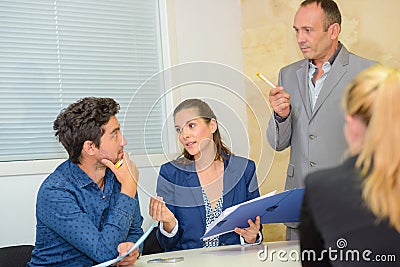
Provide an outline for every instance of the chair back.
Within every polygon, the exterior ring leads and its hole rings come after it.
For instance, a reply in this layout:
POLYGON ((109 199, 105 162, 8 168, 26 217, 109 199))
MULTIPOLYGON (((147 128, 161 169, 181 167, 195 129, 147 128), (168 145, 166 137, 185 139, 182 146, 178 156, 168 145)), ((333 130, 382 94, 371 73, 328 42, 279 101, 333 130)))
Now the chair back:
POLYGON ((145 240, 143 249, 142 254, 143 255, 148 255, 153 254, 160 253, 164 252, 164 250, 160 245, 156 237, 157 228, 156 226, 145 240))
POLYGON ((14 246, 4 247, 0 248, 0 267, 26 267, 27 263, 30 261, 31 257, 31 253, 35 246, 31 245, 16 245, 18 246, 14 246))

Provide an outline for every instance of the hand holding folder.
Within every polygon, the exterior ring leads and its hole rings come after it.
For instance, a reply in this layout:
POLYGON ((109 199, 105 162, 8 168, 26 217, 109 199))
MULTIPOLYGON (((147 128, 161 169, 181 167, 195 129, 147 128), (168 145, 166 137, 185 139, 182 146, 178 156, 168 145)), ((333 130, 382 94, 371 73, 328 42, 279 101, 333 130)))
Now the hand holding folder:
POLYGON ((261 224, 272 223, 277 223, 298 222, 300 218, 300 212, 304 189, 302 188, 289 190, 275 195, 275 191, 251 200, 239 204, 226 209, 221 214, 207 229, 202 239, 207 239, 226 233, 234 231, 234 227, 244 228, 248 227, 247 219, 255 220, 256 216, 260 216, 261 220, 260 219, 261 224))

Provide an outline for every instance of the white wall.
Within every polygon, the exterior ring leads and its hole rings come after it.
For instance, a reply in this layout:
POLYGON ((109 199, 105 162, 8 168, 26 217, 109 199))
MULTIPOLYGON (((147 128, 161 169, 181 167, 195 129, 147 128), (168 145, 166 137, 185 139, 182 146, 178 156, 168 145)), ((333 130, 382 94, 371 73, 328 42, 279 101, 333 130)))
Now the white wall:
POLYGON ((247 127, 246 99, 244 86, 246 77, 242 73, 243 68, 242 57, 241 30, 241 5, 239 0, 205 0, 201 1, 195 0, 176 0, 168 2, 170 35, 169 35, 172 69, 171 73, 173 98, 176 104, 187 98, 201 98, 211 105, 216 115, 222 130, 224 140, 236 155, 249 156, 250 146, 248 142, 247 127))
MULTIPOLYGON (((233 76, 219 82, 224 86, 228 87, 229 91, 214 85, 193 85, 186 88, 182 87, 178 90, 173 90, 172 98, 176 103, 186 97, 202 97, 213 100, 216 105, 216 113, 221 125, 229 132, 229 137, 233 140, 242 138, 244 134, 243 129, 247 127, 245 107, 242 98, 244 94, 241 78, 242 63, 241 44, 241 13, 239 0, 202 0, 162 0, 168 20, 168 36, 164 36, 164 48, 169 47, 167 64, 176 65, 187 62, 200 61, 215 62, 215 66, 227 66, 222 73, 226 71, 233 76), (237 114, 232 122, 232 113, 225 110, 233 111, 233 106, 237 114), (237 130, 238 124, 242 130, 237 130)), ((0 226, 0 247, 17 244, 33 244, 35 235, 35 219, 34 215, 36 194, 40 184, 55 167, 58 163, 47 163, 43 171, 38 170, 38 162, 34 162, 27 167, 28 169, 18 175, 13 175, 14 170, 19 170, 26 163, 0 163, 0 209, 1 213, 0 226)), ((151 220, 148 215, 149 194, 154 194, 155 185, 160 159, 152 162, 153 166, 139 164, 141 188, 139 192, 142 214, 145 219, 144 228, 148 226, 151 220)), ((233 148, 236 154, 248 155, 248 143, 241 141, 234 144, 241 144, 233 148)), ((174 77, 173 84, 180 84, 180 77, 174 77)))
POLYGON ((28 175, 26 176, 16 176, 0 177, 0 208, 1 212, 0 229, 0 247, 12 244, 33 244, 34 238, 35 211, 36 193, 38 188, 44 177, 43 175, 28 175))
POLYGON ((173 5, 169 7, 173 9, 170 13, 170 26, 176 28, 171 31, 170 41, 176 43, 170 48, 176 47, 175 51, 176 55, 172 55, 172 63, 179 64, 179 63, 195 61, 212 61, 225 64, 237 68, 242 68, 241 49, 241 12, 239 0, 205 0, 201 1, 195 0, 174 0, 166 2, 173 5))

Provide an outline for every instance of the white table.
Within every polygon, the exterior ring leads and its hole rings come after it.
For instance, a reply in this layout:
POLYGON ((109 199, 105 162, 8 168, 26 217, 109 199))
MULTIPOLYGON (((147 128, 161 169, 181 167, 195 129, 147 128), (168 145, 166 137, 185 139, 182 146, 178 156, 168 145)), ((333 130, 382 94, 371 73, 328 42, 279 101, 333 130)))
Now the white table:
POLYGON ((299 259, 299 249, 300 250, 298 241, 284 241, 280 242, 268 242, 258 245, 245 247, 238 245, 215 247, 217 248, 205 248, 171 252, 142 256, 135 264, 136 267, 152 267, 161 266, 166 267, 170 266, 189 267, 219 266, 224 267, 233 267, 238 266, 242 267, 265 266, 294 266, 298 267, 302 265, 299 259), (171 263, 147 263, 148 260, 159 258, 180 257, 184 257, 183 262, 171 263))

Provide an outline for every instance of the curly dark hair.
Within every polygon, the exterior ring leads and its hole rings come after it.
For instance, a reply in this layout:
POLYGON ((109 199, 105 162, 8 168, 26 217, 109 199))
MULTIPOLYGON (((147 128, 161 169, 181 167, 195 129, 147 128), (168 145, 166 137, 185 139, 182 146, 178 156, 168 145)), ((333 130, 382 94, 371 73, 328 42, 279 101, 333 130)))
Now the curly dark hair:
POLYGON ((115 116, 119 112, 120 106, 113 98, 103 98, 87 97, 77 101, 61 111, 54 122, 53 127, 55 131, 55 135, 67 151, 69 155, 69 159, 73 162, 78 164, 80 161, 81 152, 85 141, 92 141, 96 147, 99 147, 101 138, 104 133, 102 126, 108 122, 111 116, 115 116))

